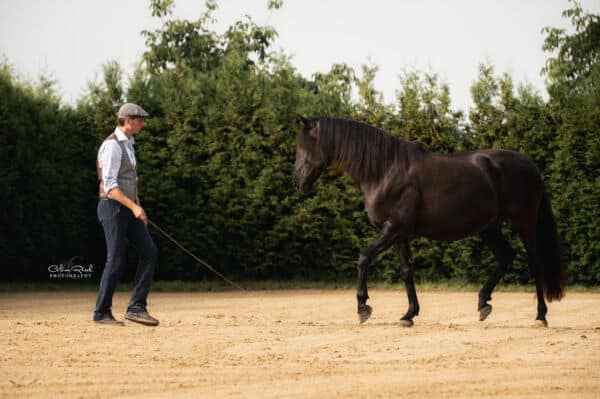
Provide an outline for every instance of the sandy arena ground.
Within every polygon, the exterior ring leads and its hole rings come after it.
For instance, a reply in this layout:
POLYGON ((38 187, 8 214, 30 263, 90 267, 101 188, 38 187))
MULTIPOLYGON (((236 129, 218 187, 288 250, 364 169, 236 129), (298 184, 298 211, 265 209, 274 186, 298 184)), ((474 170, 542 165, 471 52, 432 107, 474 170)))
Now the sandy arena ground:
MULTIPOLYGON (((290 290, 240 293, 151 293, 149 308, 162 324, 154 329, 131 323, 121 327, 97 326, 90 322, 96 293, 18 293, 0 294, 0 397, 31 398, 93 398, 110 397, 213 398, 228 397, 251 398, 488 398, 600 398, 600 294, 568 293, 563 301, 549 306, 549 329, 533 327, 536 303, 532 293, 495 293, 492 303, 495 309, 486 321, 479 322, 476 310, 477 293, 420 291, 421 312, 413 328, 401 328, 397 322, 407 307, 405 293, 388 290, 370 290, 373 317, 363 325, 359 325, 355 311, 355 290, 290 290)), ((114 314, 122 319, 129 295, 119 292, 114 301, 114 314)))

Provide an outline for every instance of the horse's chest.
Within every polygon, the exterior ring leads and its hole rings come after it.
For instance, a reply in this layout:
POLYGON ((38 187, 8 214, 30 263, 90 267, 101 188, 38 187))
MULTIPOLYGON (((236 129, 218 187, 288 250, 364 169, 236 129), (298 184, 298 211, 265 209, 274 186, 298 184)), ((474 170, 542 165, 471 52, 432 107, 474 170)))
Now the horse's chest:
POLYGON ((376 210, 375 202, 376 204, 375 196, 366 194, 364 196, 364 204, 367 214, 368 218, 371 223, 371 224, 375 225, 379 218, 378 217, 378 213, 376 210))
POLYGON ((382 226, 385 221, 389 218, 389 212, 386 212, 385 208, 381 206, 382 199, 375 195, 365 196, 364 203, 367 214, 369 220, 372 225, 378 228, 382 226))
POLYGON ((398 219, 398 215, 404 215, 406 212, 413 213, 416 197, 414 187, 407 181, 390 180, 389 183, 370 190, 363 190, 364 202, 369 220, 375 227, 379 228, 387 221, 391 219, 398 219))
POLYGON ((377 212, 371 207, 366 206, 367 215, 369 220, 371 224, 377 227, 378 225, 382 224, 382 221, 377 212))

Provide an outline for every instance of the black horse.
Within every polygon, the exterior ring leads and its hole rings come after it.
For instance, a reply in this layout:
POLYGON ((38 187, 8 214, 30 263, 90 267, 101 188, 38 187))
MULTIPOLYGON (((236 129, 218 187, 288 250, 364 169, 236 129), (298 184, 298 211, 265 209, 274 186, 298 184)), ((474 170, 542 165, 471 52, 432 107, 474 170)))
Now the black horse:
POLYGON ((296 188, 302 192, 307 193, 322 171, 329 165, 337 165, 353 178, 360 187, 370 222, 379 230, 379 234, 358 258, 358 281, 357 296, 359 320, 362 324, 370 317, 372 310, 366 303, 368 298, 366 278, 368 264, 380 253, 394 245, 400 258, 401 276, 405 283, 409 302, 408 311, 401 319, 401 326, 413 326, 413 317, 420 313, 409 257, 409 243, 414 237, 421 236, 437 240, 456 240, 478 234, 495 256, 496 266, 479 293, 478 309, 481 322, 491 313, 491 293, 515 257, 515 252, 501 233, 501 224, 510 218, 526 249, 530 270, 535 278, 538 303, 536 325, 547 326, 545 295, 548 301, 559 300, 563 297, 565 269, 561 254, 560 243, 548 197, 545 193, 540 173, 530 160, 517 152, 501 150, 485 150, 452 155, 445 155, 429 152, 420 143, 400 140, 378 129, 356 121, 318 116, 309 120, 302 118, 303 126, 298 133, 293 181, 296 188))

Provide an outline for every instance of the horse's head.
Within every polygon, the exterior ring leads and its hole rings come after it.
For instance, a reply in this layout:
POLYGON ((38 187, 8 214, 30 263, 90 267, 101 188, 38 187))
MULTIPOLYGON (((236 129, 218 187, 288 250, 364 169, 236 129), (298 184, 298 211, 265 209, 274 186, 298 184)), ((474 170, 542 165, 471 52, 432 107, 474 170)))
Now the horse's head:
POLYGON ((319 121, 315 119, 308 120, 300 116, 303 125, 298 134, 296 148, 296 156, 294 168, 293 179, 294 187, 302 193, 308 193, 326 165, 322 152, 317 144, 319 132, 319 121))

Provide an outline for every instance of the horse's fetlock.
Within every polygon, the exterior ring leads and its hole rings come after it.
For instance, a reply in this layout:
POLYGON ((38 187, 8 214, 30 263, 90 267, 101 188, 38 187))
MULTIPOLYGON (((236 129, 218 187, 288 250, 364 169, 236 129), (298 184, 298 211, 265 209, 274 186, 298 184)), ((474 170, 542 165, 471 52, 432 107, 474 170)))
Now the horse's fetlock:
POLYGON ((359 304, 359 306, 364 305, 369 297, 367 293, 358 293, 357 296, 357 300, 359 304))
POLYGON ((418 304, 414 304, 409 306, 409 313, 415 316, 419 315, 420 308, 418 304))
POLYGON ((479 299, 480 301, 484 301, 486 302, 492 300, 491 295, 490 293, 483 289, 479 291, 479 299))

